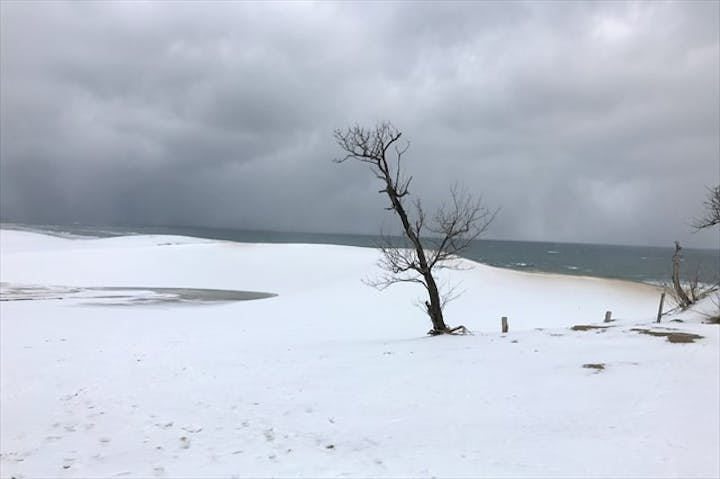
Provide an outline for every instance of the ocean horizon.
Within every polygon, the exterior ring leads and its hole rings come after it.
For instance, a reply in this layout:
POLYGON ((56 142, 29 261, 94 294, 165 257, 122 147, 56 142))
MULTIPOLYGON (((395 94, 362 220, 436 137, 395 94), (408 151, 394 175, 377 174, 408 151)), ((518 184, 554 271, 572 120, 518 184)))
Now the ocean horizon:
MULTIPOLYGON (((478 239, 461 255, 465 258, 491 266, 523 271, 618 279, 658 285, 669 284, 671 277, 671 259, 674 251, 674 247, 646 246, 487 239, 478 239)), ((145 225, 100 225, 78 224, 67 225, 0 222, 0 228, 38 232, 64 236, 105 237, 153 234, 186 236, 246 243, 294 243, 327 244, 366 247, 377 247, 381 240, 381 236, 364 234, 287 232, 189 226, 145 225)), ((683 247, 683 279, 688 280, 697 276, 702 284, 716 284, 720 279, 720 250, 683 247)), ((401 244, 402 238, 396 236, 391 238, 401 244)))

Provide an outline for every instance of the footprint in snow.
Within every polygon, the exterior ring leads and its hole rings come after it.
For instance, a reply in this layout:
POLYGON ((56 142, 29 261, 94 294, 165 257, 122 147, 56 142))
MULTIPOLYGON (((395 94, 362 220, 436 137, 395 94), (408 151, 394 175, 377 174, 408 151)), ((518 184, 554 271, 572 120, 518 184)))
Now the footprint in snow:
POLYGON ((194 426, 190 425, 192 426, 186 426, 182 427, 183 430, 189 433, 193 434, 201 432, 203 429, 203 427, 199 426, 194 426))

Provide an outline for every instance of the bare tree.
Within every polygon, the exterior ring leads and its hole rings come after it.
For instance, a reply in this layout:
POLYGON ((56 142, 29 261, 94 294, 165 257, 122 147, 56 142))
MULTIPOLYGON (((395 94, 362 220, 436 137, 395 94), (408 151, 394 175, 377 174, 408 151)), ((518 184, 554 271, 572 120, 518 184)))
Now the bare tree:
POLYGON ((687 281, 683 284, 681 277, 681 269, 682 257, 681 252, 682 248, 677 240, 675 242, 675 251, 672 258, 672 286, 670 289, 670 294, 681 310, 686 310, 692 305, 697 303, 701 300, 720 289, 720 281, 709 285, 700 283, 700 266, 698 265, 694 275, 687 281))
POLYGON ((409 142, 399 143, 402 133, 390 123, 382 123, 373 128, 356 126, 334 131, 334 138, 346 156, 335 160, 338 164, 352 159, 368 165, 382 186, 378 193, 386 195, 390 202, 389 211, 394 211, 402 225, 406 247, 399 246, 388 237, 380 248, 382 255, 379 265, 386 273, 369 283, 380 290, 399 282, 420 283, 426 290, 428 298, 424 305, 432 323, 431 335, 462 333, 467 332, 465 326, 447 327, 443 317, 443 306, 455 295, 453 290, 441 292, 434 274, 439 269, 459 269, 458 255, 485 231, 495 215, 477 200, 455 188, 451 192, 450 202, 428 219, 418 198, 413 203, 413 214, 411 218, 406 204, 412 177, 404 175, 401 165, 403 158, 409 147, 409 142))
MULTIPOLYGON (((672 269, 670 294, 677 304, 677 307, 684 310, 714 292, 720 290, 720 280, 711 285, 701 284, 700 279, 700 266, 698 265, 694 276, 684 283, 681 280, 681 268, 682 256, 680 252, 682 249, 678 241, 675 241, 675 251, 672 257, 672 269)), ((705 215, 701 218, 694 221, 692 227, 697 231, 720 224, 720 185, 713 188, 708 188, 708 195, 704 204, 706 208, 705 215)), ((713 316, 711 314, 711 320, 717 320, 720 311, 713 316)))
POLYGON ((706 207, 705 215, 693 223, 693 227, 697 230, 708 228, 720 224, 720 185, 713 188, 708 188, 708 193, 706 201, 704 203, 705 209, 706 207))

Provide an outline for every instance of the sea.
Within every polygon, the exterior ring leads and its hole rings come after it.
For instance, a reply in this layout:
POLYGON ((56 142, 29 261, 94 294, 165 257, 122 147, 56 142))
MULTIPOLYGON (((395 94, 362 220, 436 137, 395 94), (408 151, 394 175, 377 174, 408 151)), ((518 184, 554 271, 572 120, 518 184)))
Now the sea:
MULTIPOLYGON (((501 240, 481 240, 474 241, 462 255, 468 259, 496 267, 525 271, 619 279, 658 285, 669 284, 671 277, 671 261, 674 251, 674 247, 633 246, 501 240)), ((252 243, 295 243, 328 244, 368 247, 376 247, 380 242, 380 237, 371 235, 281 232, 182 226, 129 226, 67 225, 32 225, 12 223, 0 223, 1 228, 35 231, 64 236, 105 237, 148 234, 177 235, 252 243)), ((697 277, 703 285, 717 284, 720 279, 720 249, 705 249, 683 248, 681 272, 686 280, 697 277)))

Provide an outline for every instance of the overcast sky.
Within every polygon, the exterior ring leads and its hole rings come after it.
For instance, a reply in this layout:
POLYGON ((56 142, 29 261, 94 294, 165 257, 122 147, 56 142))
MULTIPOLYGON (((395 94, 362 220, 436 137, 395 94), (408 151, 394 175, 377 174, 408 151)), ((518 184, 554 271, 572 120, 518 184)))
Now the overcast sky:
POLYGON ((360 165, 331 163, 340 152, 332 137, 333 129, 356 123, 372 126, 378 121, 391 120, 411 143, 404 166, 415 177, 412 192, 432 207, 456 181, 501 211, 487 237, 505 239, 669 245, 677 238, 689 246, 718 247, 719 229, 691 235, 689 223, 701 213, 707 186, 720 183, 720 4, 716 2, 425 2, 293 3, 205 2, 14 2, 0 2, 0 200, 2 219, 22 222, 190 225, 297 231, 374 233, 392 223, 373 176, 360 165))

